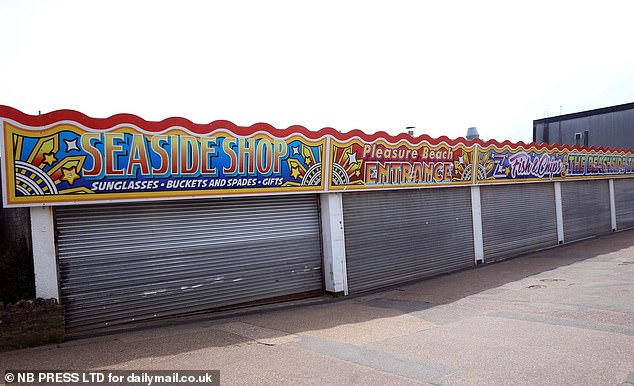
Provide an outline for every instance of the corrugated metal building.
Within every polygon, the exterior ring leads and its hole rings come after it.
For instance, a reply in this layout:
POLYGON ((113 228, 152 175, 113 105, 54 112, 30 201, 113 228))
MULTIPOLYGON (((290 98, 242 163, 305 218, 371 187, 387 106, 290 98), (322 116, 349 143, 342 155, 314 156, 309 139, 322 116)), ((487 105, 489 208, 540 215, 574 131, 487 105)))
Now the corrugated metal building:
POLYGON ((634 148, 634 102, 620 105, 535 120, 533 124, 533 141, 537 143, 560 144, 631 149, 634 148))

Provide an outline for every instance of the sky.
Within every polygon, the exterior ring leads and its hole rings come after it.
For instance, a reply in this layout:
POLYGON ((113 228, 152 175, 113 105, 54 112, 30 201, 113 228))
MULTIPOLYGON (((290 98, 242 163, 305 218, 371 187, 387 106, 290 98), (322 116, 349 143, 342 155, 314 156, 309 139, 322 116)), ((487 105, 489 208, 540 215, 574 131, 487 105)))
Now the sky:
POLYGON ((199 124, 224 119, 245 127, 262 121, 281 129, 297 124, 314 131, 328 126, 344 132, 355 129, 370 133, 382 130, 395 135, 414 125, 416 135, 463 137, 469 127, 476 126, 482 138, 531 142, 533 119, 634 102, 634 1, 570 1, 408 1, 404 0, 234 1, 62 1, 0 0, 0 103, 34 115, 60 109, 74 109, 93 117, 106 117, 119 113, 132 113, 152 122, 179 115, 199 124))

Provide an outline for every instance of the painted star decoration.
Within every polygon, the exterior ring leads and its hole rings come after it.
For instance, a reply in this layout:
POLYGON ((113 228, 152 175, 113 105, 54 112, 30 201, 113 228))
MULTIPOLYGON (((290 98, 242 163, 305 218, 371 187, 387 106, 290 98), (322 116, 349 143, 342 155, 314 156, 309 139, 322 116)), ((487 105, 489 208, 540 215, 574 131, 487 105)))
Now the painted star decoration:
POLYGON ((357 162, 356 156, 357 156, 356 152, 352 153, 347 153, 347 155, 349 159, 349 164, 356 164, 357 162))
POLYGON ((71 185, 73 185, 74 181, 80 177, 77 173, 77 171, 75 166, 68 168, 62 168, 62 175, 60 179, 67 182, 71 185))
POLYGON ((57 160, 54 155, 54 153, 50 152, 52 153, 47 153, 43 154, 45 160, 41 161, 49 166, 52 166, 57 160))
POLYGON ((71 150, 75 150, 79 151, 80 150, 77 144, 77 138, 75 138, 71 140, 63 139, 63 140, 66 145, 66 152, 70 152, 71 150))

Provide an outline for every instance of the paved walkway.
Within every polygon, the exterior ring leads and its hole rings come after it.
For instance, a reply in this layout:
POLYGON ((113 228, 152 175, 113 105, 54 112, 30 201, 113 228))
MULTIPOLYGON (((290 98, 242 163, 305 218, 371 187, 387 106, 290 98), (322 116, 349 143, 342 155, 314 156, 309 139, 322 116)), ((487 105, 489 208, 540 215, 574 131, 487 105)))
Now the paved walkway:
POLYGON ((356 384, 525 385, 611 385, 634 384, 634 231, 627 231, 377 293, 272 311, 193 321, 69 341, 64 344, 0 353, 0 369, 151 370, 220 369, 223 385, 258 384, 294 385, 305 384, 350 385, 356 384))

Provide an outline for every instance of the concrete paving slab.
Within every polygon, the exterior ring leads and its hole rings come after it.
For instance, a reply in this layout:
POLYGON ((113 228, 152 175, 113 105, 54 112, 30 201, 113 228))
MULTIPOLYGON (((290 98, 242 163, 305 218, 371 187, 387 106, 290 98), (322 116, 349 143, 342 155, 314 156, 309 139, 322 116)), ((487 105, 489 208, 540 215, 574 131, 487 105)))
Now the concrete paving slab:
POLYGON ((304 337, 298 343, 298 345, 311 351, 322 353, 330 357, 338 358, 350 362, 360 364, 375 369, 390 373, 404 376, 410 379, 418 380, 426 383, 437 384, 443 378, 455 370, 442 364, 423 359, 415 360, 408 356, 387 353, 379 349, 374 350, 330 340, 322 339, 311 337, 304 337))
POLYGON ((339 342, 357 345, 363 345, 372 342, 380 342, 384 340, 399 336, 408 336, 419 331, 430 329, 435 327, 434 323, 409 315, 400 315, 387 318, 378 318, 350 324, 344 324, 326 329, 315 330, 302 333, 301 335, 316 337, 335 340, 339 342))
POLYGON ((414 336, 402 337, 367 346, 371 350, 380 350, 387 354, 406 356, 416 361, 429 361, 458 369, 442 380, 439 384, 477 384, 477 380, 487 380, 484 384, 500 384, 531 385, 536 384, 599 385, 620 383, 631 370, 634 360, 634 339, 630 336, 540 322, 488 317, 476 318, 456 324, 418 333, 414 336), (470 375, 465 377, 464 370, 470 375))
POLYGON ((405 335, 434 327, 434 324, 392 308, 388 309, 369 307, 364 303, 356 301, 332 304, 325 307, 321 306, 307 308, 301 313, 291 310, 277 312, 266 315, 251 316, 245 319, 248 322, 265 328, 274 329, 288 333, 314 336, 352 344, 360 344, 378 341, 397 336, 405 335))
POLYGON ((172 324, 140 326, 135 330, 73 340, 62 344, 0 353, 0 369, 61 369, 92 370, 100 369, 153 370, 219 369, 224 385, 295 385, 304 384, 353 385, 394 385, 425 384, 448 385, 634 385, 634 231, 628 231, 489 265, 369 294, 279 310, 212 318, 207 317, 172 324))
POLYGON ((261 327, 252 324, 236 321, 235 322, 223 323, 216 326, 216 329, 224 331, 253 340, 257 343, 271 346, 276 345, 286 344, 298 341, 300 337, 294 334, 290 334, 279 330, 275 330, 261 327))

